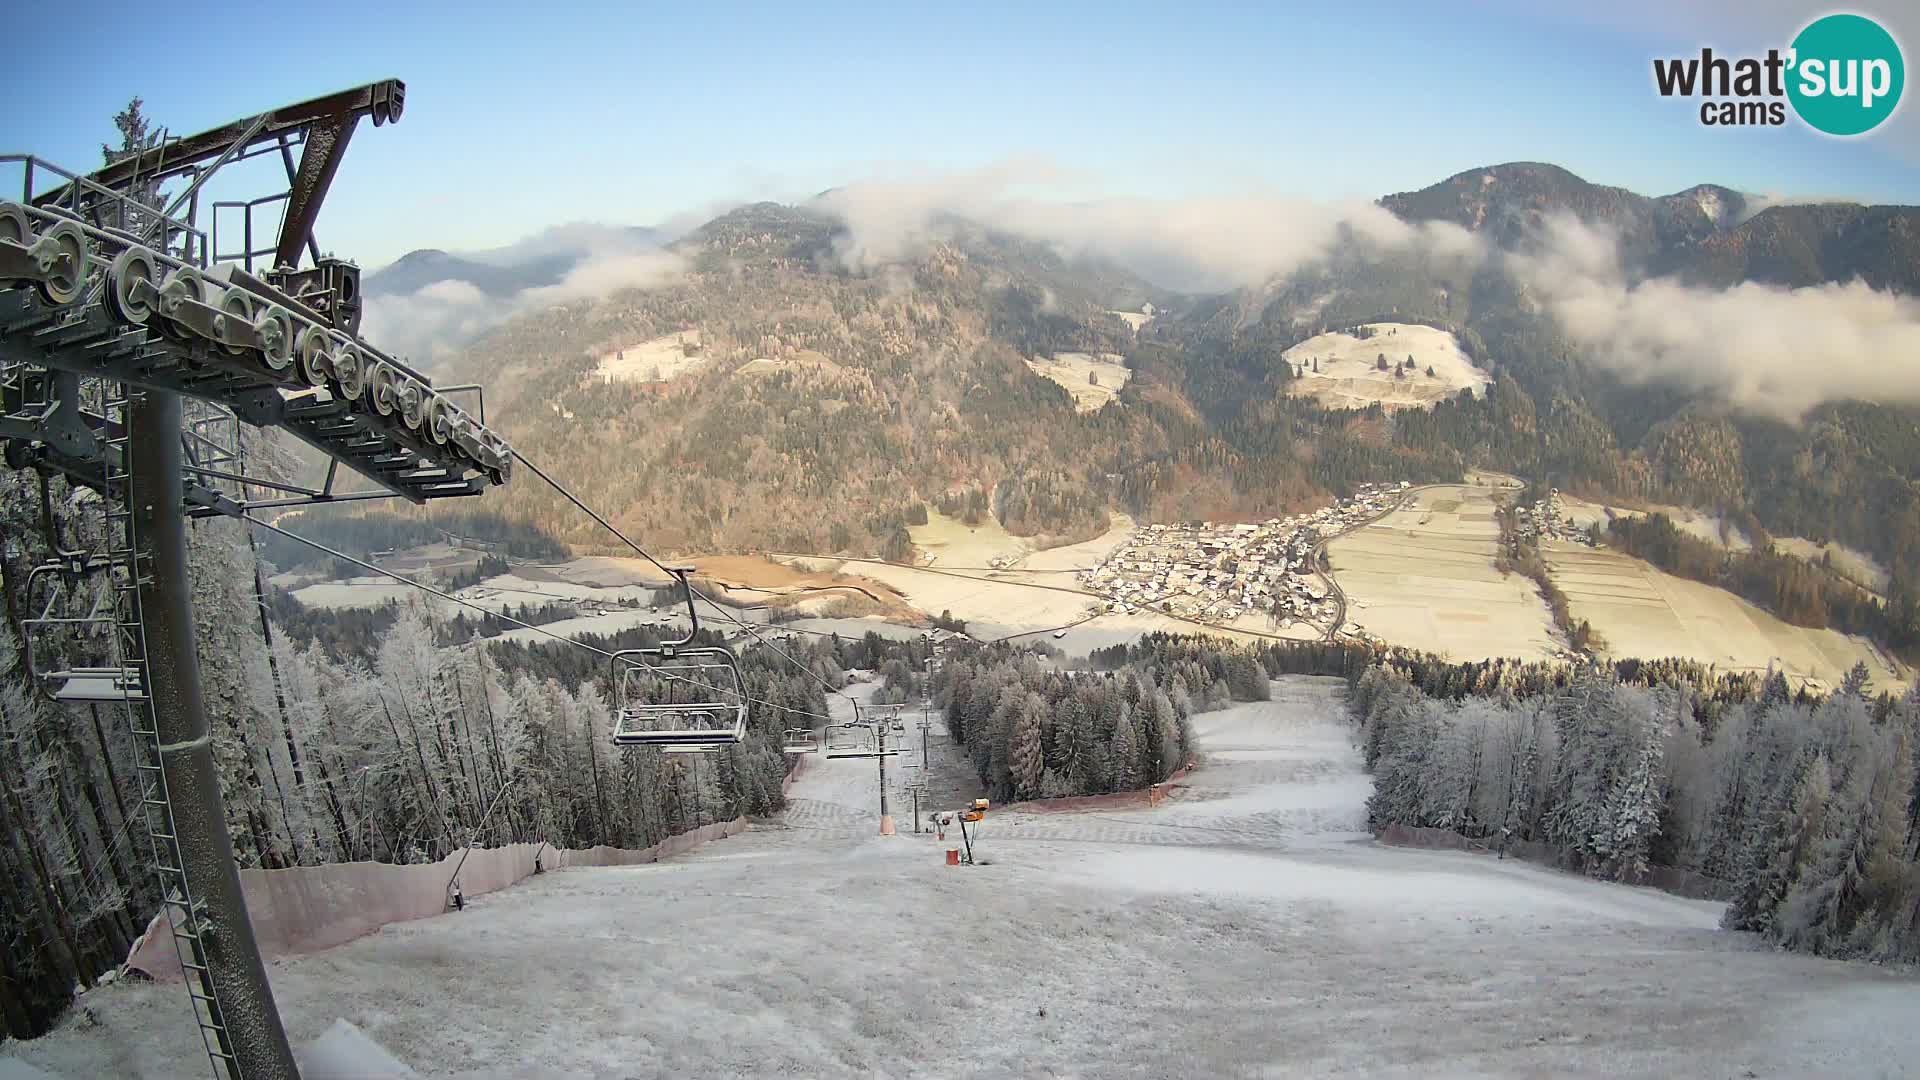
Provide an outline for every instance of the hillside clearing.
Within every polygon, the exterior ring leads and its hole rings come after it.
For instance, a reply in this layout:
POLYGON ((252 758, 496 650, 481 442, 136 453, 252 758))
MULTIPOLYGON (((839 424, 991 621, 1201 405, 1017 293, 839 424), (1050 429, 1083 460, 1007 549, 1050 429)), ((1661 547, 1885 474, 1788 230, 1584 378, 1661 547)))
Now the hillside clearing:
POLYGON ((976 525, 940 513, 929 505, 927 525, 908 525, 909 537, 928 565, 945 567, 978 568, 994 567, 1019 560, 1032 550, 1031 544, 1006 532, 997 517, 986 513, 976 525))
POLYGON ((609 350, 599 357, 594 376, 600 383, 623 382, 647 383, 667 381, 703 366, 706 360, 701 351, 701 337, 698 328, 667 335, 609 350))
POLYGON ((1889 588, 1891 577, 1887 569, 1870 555, 1838 542, 1820 543, 1809 539, 1792 537, 1775 537, 1773 541, 1776 548, 1816 564, 1830 558, 1832 568, 1836 573, 1877 594, 1884 596, 1889 588))
POLYGON ((1036 373, 1062 386, 1071 395, 1077 412, 1086 413, 1096 411, 1114 399, 1130 379, 1132 372, 1120 354, 1092 354, 1062 351, 1051 358, 1026 359, 1027 366, 1036 373))
POLYGON ((1694 508, 1659 504, 1652 504, 1642 507, 1630 507, 1594 502, 1562 494, 1560 498, 1563 514, 1582 527, 1597 524, 1604 531, 1610 518, 1635 518, 1658 514, 1666 516, 1679 532, 1733 552, 1744 552, 1753 548, 1750 539, 1720 516, 1694 508))
POLYGON ((1414 324, 1378 323, 1365 325, 1374 334, 1366 339, 1343 332, 1322 333, 1286 350, 1281 357, 1300 372, 1288 387, 1293 396, 1310 396, 1330 408, 1359 409, 1376 403, 1390 410, 1401 408, 1429 408, 1467 388, 1480 395, 1492 378, 1469 359, 1451 332, 1414 324), (1398 378, 1392 368, 1411 357, 1414 367, 1398 378), (1380 357, 1384 357, 1388 370, 1379 370, 1380 357))

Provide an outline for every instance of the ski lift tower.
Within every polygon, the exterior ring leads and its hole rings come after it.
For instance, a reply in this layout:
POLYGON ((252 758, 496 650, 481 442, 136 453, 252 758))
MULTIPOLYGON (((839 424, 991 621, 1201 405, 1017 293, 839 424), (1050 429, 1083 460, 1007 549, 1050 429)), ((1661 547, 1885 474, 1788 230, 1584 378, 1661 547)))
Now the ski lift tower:
POLYGON ((87 175, 68 171, 32 155, 0 155, 0 436, 7 468, 57 475, 100 494, 106 540, 94 551, 64 551, 58 535, 47 537, 59 557, 38 574, 23 652, 37 689, 52 700, 113 703, 124 711, 140 751, 141 797, 163 900, 205 1045, 217 1071, 248 1080, 298 1077, 241 894, 202 697, 187 576, 186 519, 349 500, 400 498, 414 503, 476 495, 509 478, 513 452, 486 424, 478 387, 436 387, 424 374, 360 337, 359 268, 320 252, 312 228, 345 149, 363 118, 379 127, 401 118, 405 85, 388 79, 235 121, 198 135, 161 141, 87 175), (238 440, 240 423, 288 432, 330 459, 326 481, 317 489, 246 474, 238 440), (236 163, 263 157, 284 167, 285 186, 245 202, 206 202, 208 180, 236 163), (370 488, 336 492, 334 481, 342 464, 371 482, 370 488), (255 241, 255 212, 281 219, 255 241), (57 653, 89 649, 80 665, 57 653))

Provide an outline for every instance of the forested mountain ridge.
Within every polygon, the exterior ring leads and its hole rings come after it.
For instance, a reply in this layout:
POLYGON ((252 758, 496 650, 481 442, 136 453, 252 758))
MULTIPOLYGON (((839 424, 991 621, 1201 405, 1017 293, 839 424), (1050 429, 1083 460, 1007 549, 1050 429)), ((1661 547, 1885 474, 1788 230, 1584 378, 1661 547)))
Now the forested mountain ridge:
POLYGON ((407 295, 443 282, 464 282, 489 298, 502 299, 527 289, 554 285, 597 253, 649 251, 665 244, 671 237, 661 229, 642 226, 600 226, 578 224, 553 227, 519 244, 487 251, 459 253, 432 248, 412 250, 394 261, 363 275, 364 294, 370 297, 407 295))
MULTIPOLYGON (((756 203, 709 222, 675 246, 689 267, 682 280, 664 288, 554 308, 510 322, 476 344, 454 377, 484 376, 508 434, 534 460, 555 463, 589 500, 663 545, 706 549, 747 546, 879 554, 899 535, 908 507, 950 491, 1018 482, 1029 503, 1074 505, 1095 489, 1105 501, 1116 478, 1210 440, 1182 393, 1182 368, 1162 354, 1138 355, 1120 407, 1079 415, 1067 390, 1029 371, 1024 358, 1059 351, 1134 354, 1133 330, 1115 314, 1169 296, 1115 266, 1066 259, 1048 248, 956 220, 921 254, 865 273, 841 262, 834 222, 811 210, 756 203), (627 346, 694 330, 699 333, 698 365, 675 379, 656 382, 604 377, 597 358, 627 346)), ((529 482, 506 491, 502 505, 579 544, 600 541, 554 496, 529 482)))
POLYGON ((1912 293, 1920 282, 1920 207, 1821 203, 1768 205, 1766 201, 1711 183, 1657 198, 1588 182, 1558 166, 1536 163, 1511 163, 1467 171, 1422 190, 1387 195, 1379 203, 1409 222, 1446 221, 1487 236, 1505 250, 1526 247, 1546 217, 1561 213, 1617 232, 1627 265, 1648 276, 1674 274, 1687 281, 1726 287, 1748 281, 1797 287, 1860 278, 1874 287, 1912 293))
POLYGON ((1666 197, 1648 197, 1620 188, 1590 183, 1561 167, 1543 163, 1517 162, 1470 170, 1421 190, 1387 195, 1380 205, 1407 221, 1444 220, 1490 237, 1506 249, 1521 246, 1545 214, 1570 213, 1584 221, 1604 221, 1619 231, 1629 254, 1657 262, 1661 253, 1701 242, 1719 232, 1730 218, 1739 218, 1747 205, 1746 197, 1731 189, 1705 184, 1666 197))
MULTIPOLYGON (((1858 282, 1905 297, 1920 283, 1920 207, 1777 204, 1742 219, 1753 203, 1735 191, 1706 184, 1658 199, 1589 183, 1556 166, 1518 163, 1467 171, 1424 190, 1386 196, 1380 204, 1410 223, 1446 222, 1486 238, 1493 254, 1471 261, 1417 250, 1381 253, 1350 246, 1285 277, 1231 295, 1194 299, 1149 328, 1155 340, 1235 354, 1269 365, 1280 350, 1327 328, 1386 318, 1446 327, 1497 381, 1487 398, 1394 417, 1393 442, 1402 449, 1457 454, 1462 463, 1509 470, 1586 494, 1696 505, 1752 519, 1773 534, 1841 539, 1878 557, 1905 581, 1920 576, 1920 408, 1855 400, 1820 403, 1792 424, 1729 406, 1670 380, 1626 378, 1568 335, 1509 257, 1534 254, 1550 221, 1567 216, 1617 241, 1623 290, 1657 277, 1705 289, 1750 284, 1799 287, 1858 282)), ((1889 387, 1901 357, 1887 357, 1889 387)))
MULTIPOLYGON (((1920 574, 1920 413, 1905 405, 1842 401, 1815 406, 1794 424, 1754 414, 1672 381, 1627 377, 1563 329, 1517 261, 1540 253, 1546 228, 1569 217, 1614 239, 1624 280, 1796 285, 1861 279, 1901 293, 1913 268, 1911 207, 1757 206, 1733 189, 1704 184, 1659 198, 1589 183, 1556 166, 1520 163, 1469 171, 1426 189, 1386 196, 1379 205, 1411 224, 1449 223, 1477 238, 1478 254, 1349 240, 1287 273, 1237 292, 1192 297, 1167 293, 1122 267, 951 215, 936 215, 914 243, 880 251, 826 203, 744 205, 688 233, 671 247, 685 271, 660 287, 545 308, 510 321, 474 344, 451 375, 487 381, 490 402, 518 447, 561 472, 625 526, 681 550, 751 548, 902 555, 905 513, 950 491, 1020 489, 1023 506, 1107 504, 1148 520, 1267 515, 1313 505, 1366 479, 1448 480, 1481 466, 1608 498, 1705 506, 1773 534, 1842 540, 1881 559, 1903 590, 1920 574), (1375 320, 1425 323, 1451 330, 1494 386, 1424 412, 1332 411, 1286 393, 1292 370, 1279 353, 1318 332, 1375 320), (1123 354, 1133 377, 1110 406, 1077 414, 1067 392, 1028 369, 1025 359, 1062 351, 1123 354), (689 343, 690 370, 656 382, 607 376, 601 358, 676 335, 689 343), (1136 330, 1117 315, 1152 303, 1156 316, 1136 330)), ((513 484, 501 504, 575 544, 603 543, 537 484, 513 484)))
POLYGON ((573 260, 561 255, 543 256, 510 266, 496 266, 436 249, 420 249, 407 253, 393 263, 364 277, 366 293, 371 296, 408 294, 441 282, 459 281, 471 284, 487 296, 504 296, 525 288, 550 285, 558 281, 573 260))

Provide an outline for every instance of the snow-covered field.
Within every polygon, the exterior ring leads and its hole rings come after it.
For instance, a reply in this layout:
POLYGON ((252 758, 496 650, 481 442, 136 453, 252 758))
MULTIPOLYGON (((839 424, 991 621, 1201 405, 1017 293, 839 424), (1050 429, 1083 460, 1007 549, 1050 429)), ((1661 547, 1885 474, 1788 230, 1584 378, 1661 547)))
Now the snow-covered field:
POLYGON ((1610 517, 1630 518, 1659 513, 1668 517, 1679 531, 1700 540, 1735 551, 1748 551, 1752 547, 1750 539, 1718 515, 1693 508, 1658 504, 1652 504, 1643 508, 1631 508, 1592 502, 1564 494, 1560 497, 1564 516, 1571 518, 1581 527, 1596 523, 1604 530, 1610 517))
POLYGON ((1339 331, 1317 335, 1286 350, 1281 357, 1302 371, 1290 387, 1290 394, 1312 396, 1330 408, 1361 408, 1376 402, 1388 408, 1428 408, 1466 388, 1482 394, 1491 377, 1471 361, 1451 332, 1414 324, 1374 323, 1374 336, 1363 339, 1339 331), (1412 357, 1415 368, 1398 379, 1391 367, 1412 357), (1381 371, 1377 363, 1383 355, 1390 368, 1381 371))
POLYGON ((909 535, 914 545, 931 564, 940 567, 985 568, 991 566, 991 560, 1019 559, 1031 550, 1031 544, 1006 532, 998 519, 986 514, 978 524, 970 525, 959 519, 947 516, 929 507, 927 525, 908 525, 909 535))
MULTIPOLYGON (((737 1076, 1586 1076, 1813 1077, 1910 1075, 1920 1067, 1920 986, 1910 974, 1780 953, 1716 928, 1717 906, 1478 855, 1378 847, 1360 831, 1366 791, 1333 680, 1291 679, 1275 683, 1276 699, 1195 718, 1208 763, 1158 809, 990 813, 979 846, 986 865, 950 869, 933 838, 875 836, 873 762, 814 762, 793 784, 795 813, 682 858, 649 866, 561 871, 478 899, 464 912, 402 925, 318 955, 273 965, 274 986, 294 1038, 304 1043, 345 1018, 423 1075, 574 1077, 737 1076)), ((97 990, 54 1036, 8 1050, 61 1077, 205 1077, 207 1069, 179 987, 127 986, 97 990)))
POLYGON ((1072 352, 1060 352, 1051 357, 1026 359, 1027 366, 1036 373, 1058 384, 1069 392, 1077 412, 1093 412, 1112 401, 1131 378, 1132 372, 1120 354, 1092 354, 1072 352))
POLYGON ((1730 592, 1668 574, 1625 553, 1550 540, 1541 547, 1554 582, 1567 597, 1572 617, 1589 621, 1605 640, 1607 654, 1620 657, 1688 656, 1727 669, 1764 670, 1771 666, 1833 687, 1857 661, 1865 661, 1879 686, 1912 680, 1912 672, 1893 668, 1887 657, 1863 638, 1790 625, 1730 592))
POLYGON ((696 329, 662 336, 608 351, 599 358, 596 373, 601 383, 622 382, 659 382, 669 380, 705 364, 706 360, 700 351, 700 332, 696 329))
POLYGON ((1496 488, 1475 485, 1454 485, 1421 490, 1408 506, 1330 543, 1328 554, 1336 579, 1349 598, 1347 619, 1395 644, 1467 660, 1495 657, 1548 658, 1557 650, 1551 613, 1531 580, 1519 574, 1502 575, 1494 565, 1499 552, 1499 530, 1493 499, 1496 488))
POLYGON ((1776 537, 1773 542, 1776 548, 1816 564, 1829 557, 1834 570, 1855 583, 1884 596, 1889 586, 1891 576, 1886 568, 1870 555, 1838 542, 1819 543, 1808 539, 1791 537, 1776 537))

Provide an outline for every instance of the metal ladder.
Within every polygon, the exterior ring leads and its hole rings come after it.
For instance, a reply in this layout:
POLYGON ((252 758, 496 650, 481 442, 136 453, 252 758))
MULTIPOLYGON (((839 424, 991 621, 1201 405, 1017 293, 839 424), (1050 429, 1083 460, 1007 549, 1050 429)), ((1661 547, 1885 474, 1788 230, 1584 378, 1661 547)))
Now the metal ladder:
POLYGON ((117 662, 147 690, 140 698, 123 701, 135 741, 142 808, 166 914, 204 1045, 218 1076, 222 1065, 229 1080, 243 1080, 207 955, 209 931, 204 900, 193 896, 182 854, 163 763, 139 597, 142 557, 133 512, 128 458, 127 409, 131 399, 123 384, 116 384, 118 395, 106 401, 108 416, 117 408, 121 422, 117 434, 107 438, 106 464, 109 573, 117 595, 113 636, 117 662))

